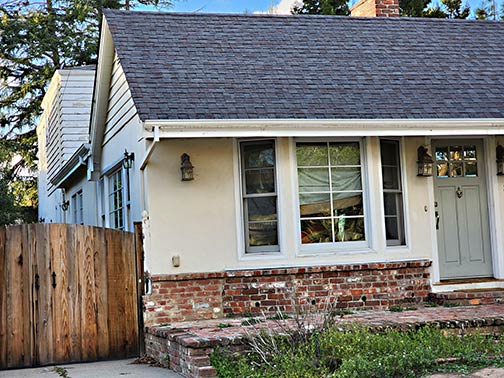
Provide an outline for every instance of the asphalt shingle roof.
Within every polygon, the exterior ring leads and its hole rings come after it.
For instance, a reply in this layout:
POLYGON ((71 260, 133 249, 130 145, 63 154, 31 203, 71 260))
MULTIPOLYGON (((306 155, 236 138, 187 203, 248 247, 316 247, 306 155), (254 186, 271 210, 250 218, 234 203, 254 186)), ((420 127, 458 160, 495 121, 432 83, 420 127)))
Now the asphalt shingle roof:
POLYGON ((107 10, 105 14, 121 64, 124 70, 141 119, 213 119, 322 118, 353 119, 504 118, 504 22, 395 18, 362 18, 319 16, 268 16, 189 14, 113 11, 107 10))

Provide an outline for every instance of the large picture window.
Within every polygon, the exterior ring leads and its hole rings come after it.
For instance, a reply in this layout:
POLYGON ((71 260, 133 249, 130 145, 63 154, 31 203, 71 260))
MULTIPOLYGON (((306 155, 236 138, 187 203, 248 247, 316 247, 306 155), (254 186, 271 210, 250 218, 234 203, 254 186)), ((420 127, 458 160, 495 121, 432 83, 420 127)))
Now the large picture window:
POLYGON ((271 140, 263 141, 250 141, 240 143, 242 179, 242 195, 245 230, 245 245, 247 253, 258 252, 279 251, 278 234, 276 173, 275 141, 271 140))
POLYGON ((301 244, 358 242, 365 240, 365 227, 360 142, 337 142, 297 143, 296 147, 301 238, 301 244))
POLYGON ((406 245, 404 226, 403 188, 402 187, 400 157, 400 148, 398 140, 393 140, 381 139, 380 143, 382 174, 385 222, 386 238, 387 246, 402 245, 406 245))
POLYGON ((124 187, 123 188, 122 170, 118 169, 108 177, 109 183, 108 181, 109 213, 109 223, 111 228, 123 230, 125 228, 124 215, 124 197, 123 193, 124 187))

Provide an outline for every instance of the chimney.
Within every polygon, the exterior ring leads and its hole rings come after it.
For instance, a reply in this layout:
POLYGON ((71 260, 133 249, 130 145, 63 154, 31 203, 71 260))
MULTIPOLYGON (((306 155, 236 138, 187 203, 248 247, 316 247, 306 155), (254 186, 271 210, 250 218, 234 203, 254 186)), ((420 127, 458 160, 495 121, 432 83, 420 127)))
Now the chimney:
POLYGON ((360 0, 350 8, 351 16, 362 17, 399 17, 399 0, 360 0))

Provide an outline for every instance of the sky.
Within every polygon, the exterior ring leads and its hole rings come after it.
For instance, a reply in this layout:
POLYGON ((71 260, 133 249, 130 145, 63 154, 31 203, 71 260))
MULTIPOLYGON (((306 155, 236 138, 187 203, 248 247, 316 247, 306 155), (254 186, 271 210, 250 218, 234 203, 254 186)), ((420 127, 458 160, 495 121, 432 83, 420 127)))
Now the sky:
MULTIPOLYGON (((282 14, 290 14, 290 9, 295 2, 299 2, 302 0, 174 0, 174 6, 169 10, 176 12, 193 12, 226 13, 256 13, 267 12, 273 5, 275 8, 275 13, 282 14)), ((486 0, 465 0, 464 3, 467 1, 471 7, 472 12, 486 0)), ((358 0, 351 0, 349 4, 352 4, 358 0)), ((502 4, 502 0, 497 0, 497 4, 502 4)), ((440 2, 435 0, 434 2, 440 2)))

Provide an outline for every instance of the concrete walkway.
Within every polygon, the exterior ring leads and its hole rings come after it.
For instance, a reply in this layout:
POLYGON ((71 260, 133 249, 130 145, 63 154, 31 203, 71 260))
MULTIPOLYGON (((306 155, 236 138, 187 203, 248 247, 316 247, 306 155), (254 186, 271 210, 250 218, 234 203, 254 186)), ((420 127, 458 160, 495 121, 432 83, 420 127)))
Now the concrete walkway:
MULTIPOLYGON (((132 364, 134 359, 110 361, 64 365, 57 365, 66 370, 68 378, 113 378, 117 377, 130 378, 182 378, 179 374, 167 369, 141 364, 132 364)), ((9 370, 0 371, 0 378, 58 378, 62 376, 55 371, 53 367, 42 367, 38 368, 9 370)))

